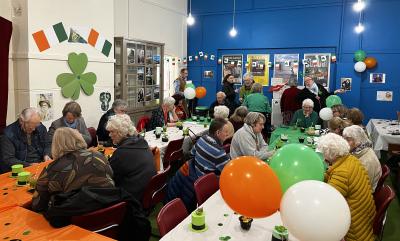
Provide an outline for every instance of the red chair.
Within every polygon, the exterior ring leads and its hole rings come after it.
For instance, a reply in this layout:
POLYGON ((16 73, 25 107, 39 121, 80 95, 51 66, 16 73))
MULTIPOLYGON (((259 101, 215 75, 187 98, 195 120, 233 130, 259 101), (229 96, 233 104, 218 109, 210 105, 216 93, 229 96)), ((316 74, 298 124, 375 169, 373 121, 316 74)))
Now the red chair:
POLYGON ((219 184, 217 176, 213 173, 209 173, 197 179, 194 184, 194 188, 198 205, 200 206, 202 204, 219 189, 219 184))
POLYGON ((386 179, 389 175, 390 174, 390 170, 388 166, 384 164, 384 165, 380 166, 382 167, 382 175, 378 181, 377 185, 375 189, 375 192, 379 191, 379 189, 383 186, 386 179))
POLYGON ((373 226, 373 230, 374 234, 378 237, 378 240, 382 240, 384 226, 386 219, 387 209, 392 200, 395 198, 395 194, 393 190, 387 185, 383 185, 379 190, 374 193, 374 198, 376 209, 376 214, 374 220, 373 226))
POLYGON ((88 144, 90 144, 89 147, 93 146, 96 147, 98 145, 97 140, 96 129, 94 127, 91 127, 87 128, 87 129, 90 135, 92 140, 91 139, 91 143, 88 144))
POLYGON ((99 234, 109 237, 113 239, 118 239, 119 228, 124 218, 127 207, 127 202, 121 202, 106 208, 102 209, 86 214, 79 216, 75 216, 71 217, 71 223, 80 227, 99 234))
POLYGON ((145 129, 147 124, 150 122, 150 118, 148 116, 144 116, 140 118, 137 124, 136 128, 138 132, 140 132, 144 129, 145 129))
POLYGON ((165 199, 166 193, 168 175, 170 170, 170 166, 166 170, 153 176, 150 181, 147 185, 144 191, 142 202, 142 206, 148 216, 150 214, 155 205, 161 202, 165 199))
POLYGON ((224 144, 223 147, 224 151, 225 149, 226 154, 229 154, 230 152, 230 148, 231 144, 224 144))
POLYGON ((182 137, 181 139, 175 140, 169 142, 167 148, 166 148, 163 160, 163 165, 164 169, 168 167, 172 163, 175 161, 180 160, 183 158, 183 150, 182 148, 184 139, 182 137))
POLYGON ((162 237, 175 227, 181 222, 188 216, 188 214, 183 202, 182 202, 180 198, 175 198, 175 199, 166 204, 160 211, 157 217, 157 223, 161 237, 162 237))

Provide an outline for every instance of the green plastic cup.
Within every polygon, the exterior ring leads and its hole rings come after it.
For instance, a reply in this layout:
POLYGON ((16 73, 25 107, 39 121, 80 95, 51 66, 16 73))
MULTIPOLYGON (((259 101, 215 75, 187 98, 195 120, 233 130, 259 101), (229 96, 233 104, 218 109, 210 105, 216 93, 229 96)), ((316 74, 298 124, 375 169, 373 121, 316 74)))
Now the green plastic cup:
POLYGON ((31 174, 30 172, 23 171, 18 174, 17 181, 17 185, 21 186, 26 185, 30 182, 29 181, 31 174))
POLYGON ((20 172, 23 172, 24 168, 23 170, 23 165, 21 164, 16 164, 11 166, 12 171, 11 176, 15 178, 17 177, 20 172))

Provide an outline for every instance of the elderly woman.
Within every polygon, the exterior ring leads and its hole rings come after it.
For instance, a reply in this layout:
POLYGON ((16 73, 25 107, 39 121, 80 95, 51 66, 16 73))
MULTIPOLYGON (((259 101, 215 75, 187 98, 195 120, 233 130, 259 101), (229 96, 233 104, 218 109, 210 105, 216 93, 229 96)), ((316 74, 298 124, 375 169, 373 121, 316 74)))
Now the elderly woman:
POLYGON ((370 183, 367 172, 359 160, 350 154, 350 145, 340 136, 333 133, 329 133, 326 135, 321 137, 318 143, 318 148, 322 153, 326 161, 332 164, 326 172, 325 181, 339 191, 346 200, 349 206, 351 214, 351 221, 350 228, 344 239, 347 241, 357 241, 361 240, 365 241, 369 240, 374 241, 373 228, 373 223, 376 211, 370 183))
POLYGON ((254 79, 253 75, 249 72, 248 72, 243 75, 243 77, 244 85, 240 88, 239 93, 239 99, 241 103, 243 102, 246 96, 252 93, 252 86, 254 83, 254 79))
POLYGON ((152 115, 148 126, 150 131, 157 127, 170 126, 175 126, 177 121, 179 120, 179 119, 175 112, 175 99, 172 97, 166 97, 164 100, 162 105, 157 109, 152 112, 152 115))
POLYGON ((110 163, 114 173, 114 178, 116 186, 121 187, 128 191, 135 198, 140 201, 142 200, 143 192, 149 181, 156 173, 153 157, 146 140, 138 134, 129 116, 125 114, 112 116, 108 122, 106 128, 109 132, 113 143, 117 148, 110 159, 110 163))
POLYGON ((340 104, 336 105, 334 105, 331 107, 333 114, 334 117, 338 117, 343 118, 341 119, 347 118, 347 114, 348 110, 344 105, 340 104))
POLYGON ((114 187, 114 182, 112 178, 113 174, 112 170, 108 162, 103 155, 97 152, 92 152, 87 149, 87 144, 78 131, 71 128, 61 127, 55 131, 51 148, 54 161, 47 166, 42 172, 38 178, 32 200, 32 209, 35 211, 46 211, 50 198, 53 194, 66 193, 79 189, 84 186, 99 187, 114 187))
POLYGON ((314 106, 314 102, 310 99, 305 99, 302 104, 302 109, 296 111, 291 121, 290 125, 297 125, 298 127, 302 127, 306 128, 311 127, 317 124, 318 120, 318 114, 314 111, 313 110, 314 106))
POLYGON ((237 108, 233 114, 230 118, 229 120, 232 124, 235 132, 241 128, 242 128, 244 124, 244 120, 247 115, 249 112, 246 106, 241 106, 237 108))
POLYGON ((219 118, 227 120, 228 130, 228 139, 232 138, 233 135, 235 131, 234 128, 233 124, 228 120, 229 112, 229 108, 225 106, 216 106, 214 109, 214 118, 219 118))
POLYGON ((234 81, 235 79, 233 75, 232 74, 228 74, 224 77, 223 82, 222 92, 226 93, 225 94, 227 99, 231 105, 236 106, 236 92, 234 88, 234 81))
POLYGON ((174 102, 175 108, 175 112, 179 120, 184 120, 188 118, 188 112, 184 102, 185 100, 184 96, 179 94, 175 94, 172 96, 175 100, 175 104, 174 102))
POLYGON ((235 133, 232 140, 230 150, 230 154, 233 159, 240 156, 255 156, 263 160, 267 159, 272 156, 273 152, 268 151, 268 146, 264 140, 262 134, 261 135, 266 119, 263 114, 255 112, 249 112, 244 120, 244 126, 235 133))
POLYGON ((361 127, 356 125, 351 125, 353 126, 346 127, 343 132, 343 136, 347 141, 350 147, 351 154, 358 158, 366 169, 368 173, 369 178, 373 191, 375 191, 378 182, 382 174, 382 169, 379 161, 375 153, 371 147, 372 143, 368 138, 364 131, 361 127))
POLYGON ((347 113, 347 118, 354 124, 352 125, 357 125, 363 127, 364 127, 363 124, 364 115, 363 115, 362 111, 357 108, 351 108, 347 113))
POLYGON ((300 92, 300 89, 297 88, 297 79, 293 78, 290 78, 288 82, 289 88, 285 89, 281 97, 280 103, 282 116, 283 120, 283 124, 288 125, 289 125, 292 119, 294 112, 301 108, 301 105, 296 101, 295 100, 297 96, 300 92))
POLYGON ((109 136, 109 132, 106 129, 106 124, 110 117, 116 114, 125 114, 127 110, 128 106, 127 102, 121 99, 115 99, 112 105, 112 108, 102 115, 101 119, 100 119, 96 133, 99 141, 104 142, 102 143, 106 146, 111 146, 111 140, 109 136))
POLYGON ((62 117, 54 121, 51 125, 48 132, 50 138, 53 139, 52 138, 54 134, 55 130, 61 127, 67 127, 78 130, 88 145, 90 144, 92 140, 90 135, 88 131, 84 120, 82 116, 82 111, 80 106, 77 102, 71 101, 66 104, 63 109, 62 113, 62 117))

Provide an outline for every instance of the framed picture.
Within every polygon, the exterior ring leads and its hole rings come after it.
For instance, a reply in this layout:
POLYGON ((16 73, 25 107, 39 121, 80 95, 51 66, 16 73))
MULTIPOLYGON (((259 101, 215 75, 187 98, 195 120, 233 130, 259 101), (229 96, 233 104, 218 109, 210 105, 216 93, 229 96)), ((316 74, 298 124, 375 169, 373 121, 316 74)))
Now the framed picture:
POLYGON ((390 102, 393 101, 393 91, 377 91, 377 101, 386 101, 390 102))
POLYGON ((222 80, 227 74, 231 74, 235 77, 234 83, 237 84, 242 84, 242 69, 243 55, 223 55, 222 58, 223 58, 222 71, 222 80))
POLYGON ((137 102, 139 103, 144 101, 144 88, 139 88, 137 94, 137 102))
POLYGON ((37 102, 37 106, 39 110, 39 114, 42 119, 42 121, 48 121, 52 120, 54 116, 53 111, 53 93, 41 93, 36 95, 37 102))
POLYGON ((128 63, 126 64, 134 64, 135 62, 135 49, 133 48, 127 48, 127 61, 128 63))
POLYGON ((371 73, 370 76, 370 83, 379 84, 383 84, 385 83, 385 79, 386 75, 385 73, 371 73))
POLYGON ((351 91, 352 79, 350 78, 341 78, 341 89, 345 90, 346 91, 351 91))
POLYGON ((311 53, 309 54, 304 54, 303 67, 303 86, 304 84, 304 78, 307 77, 311 77, 314 81, 315 82, 320 84, 326 88, 329 88, 330 80, 330 61, 326 61, 331 59, 331 54, 329 53, 311 53))
POLYGON ((254 82, 259 83, 263 86, 268 86, 269 84, 269 69, 268 65, 269 61, 269 54, 251 54, 247 55, 247 64, 248 62, 247 68, 247 72, 251 72, 254 77, 254 82))
POLYGON ((203 73, 203 77, 206 78, 213 78, 214 74, 214 72, 212 71, 204 71, 203 73))
POLYGON ((275 54, 274 57, 274 66, 276 66, 274 70, 273 78, 282 78, 285 84, 288 82, 290 78, 294 78, 294 79, 298 80, 299 54, 275 54))

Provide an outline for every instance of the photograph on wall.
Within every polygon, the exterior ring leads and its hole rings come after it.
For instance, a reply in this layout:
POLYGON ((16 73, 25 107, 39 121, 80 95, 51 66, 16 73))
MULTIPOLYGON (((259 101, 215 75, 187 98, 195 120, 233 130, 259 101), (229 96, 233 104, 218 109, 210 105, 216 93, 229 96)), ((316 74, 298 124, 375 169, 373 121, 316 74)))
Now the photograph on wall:
POLYGON ((329 86, 330 76, 330 64, 331 54, 329 53, 315 53, 311 54, 304 54, 303 67, 303 86, 304 84, 304 78, 307 77, 311 77, 314 81, 315 82, 320 84, 326 88, 330 87, 329 86))
POLYGON ((232 74, 235 78, 234 83, 237 84, 242 84, 242 71, 243 55, 223 55, 222 58, 223 58, 222 73, 222 78, 221 82, 222 82, 224 77, 228 74, 232 74))
POLYGON ((145 90, 145 101, 151 101, 152 99, 152 89, 150 87, 146 87, 145 90))
MULTIPOLYGON (((139 64, 143 64, 144 62, 145 57, 145 53, 144 49, 139 49, 138 48, 137 57, 137 63, 139 64)), ((144 48, 144 46, 142 47, 144 48)))
POLYGON ((284 83, 288 83, 289 79, 292 78, 296 80, 298 80, 299 58, 299 54, 275 54, 274 57, 274 70, 273 77, 276 78, 283 78, 284 82, 284 83))
POLYGON ((154 88, 153 86, 153 99, 155 100, 160 99, 160 91, 159 86, 155 86, 154 88))
POLYGON ((345 90, 346 91, 351 91, 352 79, 353 78, 341 78, 341 89, 345 90))
POLYGON ((385 81, 386 74, 382 73, 371 73, 370 76, 370 83, 382 84, 386 82, 385 81))
POLYGON ((214 74, 214 72, 212 71, 204 71, 203 76, 205 78, 213 78, 214 74))
POLYGON ((269 54, 251 54, 247 55, 247 72, 251 72, 254 77, 254 81, 263 85, 261 86, 268 86, 269 84, 269 70, 268 66, 269 60, 269 54))
POLYGON ((42 121, 48 121, 53 119, 53 108, 52 110, 53 104, 53 93, 40 93, 42 94, 37 94, 37 106, 39 110, 42 121))
POLYGON ((386 101, 390 102, 393 101, 393 91, 377 91, 377 101, 386 101))
POLYGON ((144 88, 139 88, 138 90, 137 97, 137 101, 138 103, 143 102, 144 102, 144 88))
POLYGON ((134 64, 135 62, 135 49, 133 48, 127 48, 127 63, 130 64, 134 64))

